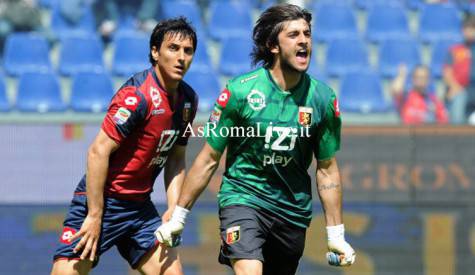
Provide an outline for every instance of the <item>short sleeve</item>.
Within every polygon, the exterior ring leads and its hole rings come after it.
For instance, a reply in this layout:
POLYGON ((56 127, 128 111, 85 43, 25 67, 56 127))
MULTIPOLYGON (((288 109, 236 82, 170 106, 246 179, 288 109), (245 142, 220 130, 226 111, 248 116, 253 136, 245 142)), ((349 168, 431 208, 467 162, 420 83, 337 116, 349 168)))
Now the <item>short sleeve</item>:
POLYGON ((238 110, 236 95, 231 92, 228 88, 225 88, 220 94, 214 106, 214 108, 205 127, 204 132, 207 137, 207 143, 214 149, 220 152, 223 152, 228 142, 228 137, 229 129, 235 125, 238 118, 237 114, 238 110))
POLYGON ((341 117, 340 113, 338 100, 333 92, 329 102, 327 105, 324 117, 321 124, 319 126, 317 138, 316 143, 316 148, 314 148, 315 156, 318 160, 326 160, 332 158, 340 148, 341 130, 341 117))
POLYGON ((182 146, 186 146, 191 133, 190 131, 187 131, 188 127, 192 127, 197 111, 198 105, 198 97, 195 93, 193 100, 193 102, 185 102, 185 104, 182 113, 183 118, 184 122, 182 128, 180 129, 180 133, 179 137, 175 143, 182 146))
POLYGON ((108 136, 118 144, 119 144, 132 133, 136 126, 145 119, 147 111, 147 103, 145 98, 136 87, 129 86, 121 88, 113 97, 109 106, 101 127, 108 136))

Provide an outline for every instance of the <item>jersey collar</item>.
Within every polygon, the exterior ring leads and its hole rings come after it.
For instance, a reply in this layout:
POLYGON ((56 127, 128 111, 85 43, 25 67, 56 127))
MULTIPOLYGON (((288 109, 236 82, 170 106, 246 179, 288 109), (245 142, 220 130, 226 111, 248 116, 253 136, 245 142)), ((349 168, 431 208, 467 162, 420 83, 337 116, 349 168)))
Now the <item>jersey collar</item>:
POLYGON ((279 91, 282 95, 287 96, 294 94, 294 93, 299 91, 304 83, 305 83, 306 73, 303 73, 301 78, 296 86, 289 90, 282 90, 278 84, 276 83, 268 69, 264 68, 266 75, 268 79, 271 83, 273 87, 279 91))

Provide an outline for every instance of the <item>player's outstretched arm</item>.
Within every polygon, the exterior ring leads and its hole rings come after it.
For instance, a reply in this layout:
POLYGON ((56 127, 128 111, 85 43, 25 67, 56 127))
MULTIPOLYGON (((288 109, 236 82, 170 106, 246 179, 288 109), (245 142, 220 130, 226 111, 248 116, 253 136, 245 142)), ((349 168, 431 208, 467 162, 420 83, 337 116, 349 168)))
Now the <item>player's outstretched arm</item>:
POLYGON ((214 173, 218 167, 220 159, 222 154, 214 149, 206 142, 202 149, 198 155, 186 177, 185 180, 182 191, 179 198, 178 205, 188 209, 191 209, 197 199, 204 189, 205 189, 214 173))
POLYGON ((344 237, 344 226, 342 220, 342 190, 340 177, 336 157, 328 160, 320 160, 317 164, 317 171, 316 175, 317 181, 317 189, 323 207, 325 219, 327 227, 328 245, 329 251, 337 254, 339 258, 334 261, 329 260, 331 264, 345 266, 353 264, 355 257, 355 253, 353 249, 346 241, 344 237))
POLYGON ((194 162, 190 170, 186 176, 178 202, 172 214, 170 221, 161 225, 155 233, 159 242, 163 243, 169 246, 175 246, 174 237, 180 235, 183 229, 189 209, 191 209, 196 200, 208 184, 212 176, 219 165, 221 154, 206 143, 194 162))
POLYGON ((185 177, 185 171, 186 167, 185 163, 186 151, 186 146, 179 145, 175 145, 169 153, 168 159, 165 165, 164 174, 164 181, 167 197, 167 202, 168 208, 166 212, 162 215, 162 221, 167 222, 170 218, 172 212, 178 201, 182 187, 185 177))
POLYGON ((110 154, 120 147, 101 129, 94 141, 89 148, 88 152, 87 161, 86 184, 88 213, 79 231, 71 237, 70 241, 81 237, 81 239, 74 249, 75 252, 82 251, 80 258, 83 259, 89 258, 92 262, 95 258, 101 230, 102 219, 104 199, 104 188, 107 175, 110 154))

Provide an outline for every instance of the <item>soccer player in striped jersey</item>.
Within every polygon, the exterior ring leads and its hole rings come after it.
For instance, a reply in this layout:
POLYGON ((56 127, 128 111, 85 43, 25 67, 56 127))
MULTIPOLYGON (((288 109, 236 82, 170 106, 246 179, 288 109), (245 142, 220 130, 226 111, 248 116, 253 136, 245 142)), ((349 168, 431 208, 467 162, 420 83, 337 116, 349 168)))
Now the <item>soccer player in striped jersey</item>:
POLYGON ((89 149, 88 153, 86 174, 77 186, 67 215, 54 257, 53 274, 86 274, 99 262, 99 256, 115 245, 121 255, 133 269, 137 269, 142 274, 155 274, 178 275, 183 274, 176 249, 159 244, 153 233, 161 223, 161 219, 150 198, 154 182, 158 174, 163 170, 169 208, 163 216, 164 221, 168 219, 177 201, 185 175, 185 153, 188 137, 183 131, 194 119, 198 98, 193 89, 182 80, 190 65, 197 45, 196 33, 184 18, 176 18, 158 22, 150 38, 150 56, 151 67, 130 77, 114 96, 112 100, 99 132, 89 149))

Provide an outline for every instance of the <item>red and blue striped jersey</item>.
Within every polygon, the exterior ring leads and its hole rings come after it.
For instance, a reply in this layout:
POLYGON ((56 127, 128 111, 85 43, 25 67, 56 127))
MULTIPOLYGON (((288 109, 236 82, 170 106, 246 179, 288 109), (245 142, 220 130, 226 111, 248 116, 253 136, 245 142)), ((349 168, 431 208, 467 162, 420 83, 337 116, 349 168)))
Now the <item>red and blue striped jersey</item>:
MULTIPOLYGON (((198 97, 191 87, 182 80, 178 87, 176 101, 173 107, 173 95, 169 94, 160 84, 153 67, 130 77, 113 97, 101 127, 106 134, 121 146, 110 156, 108 173, 105 188, 105 195, 122 199, 139 200, 147 199, 153 190, 153 184, 156 178, 163 168, 167 160, 169 151, 175 144, 185 146, 188 140, 186 127, 193 122, 197 109, 198 97)), ((76 193, 86 192, 86 181, 84 176, 76 189, 76 193)))

